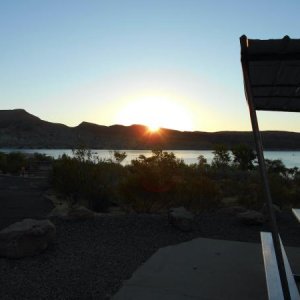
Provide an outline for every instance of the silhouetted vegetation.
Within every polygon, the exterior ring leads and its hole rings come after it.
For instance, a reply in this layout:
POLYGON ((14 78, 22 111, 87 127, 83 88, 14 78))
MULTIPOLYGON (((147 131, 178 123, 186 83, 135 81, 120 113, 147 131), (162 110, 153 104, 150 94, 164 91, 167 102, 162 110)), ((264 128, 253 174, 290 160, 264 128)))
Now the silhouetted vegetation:
POLYGON ((10 174, 17 175, 19 174, 24 175, 24 174, 29 172, 33 169, 36 168, 37 164, 44 162, 51 162, 53 159, 50 157, 43 154, 36 153, 32 154, 26 154, 19 152, 14 152, 6 153, 0 152, 0 171, 5 174, 7 173, 10 174))
POLYGON ((82 149, 73 150, 74 157, 71 157, 64 155, 55 161, 53 165, 52 182, 55 189, 63 195, 70 205, 83 205, 90 209, 97 211, 104 211, 111 205, 118 200, 116 195, 118 186, 121 180, 124 176, 125 170, 119 163, 120 159, 119 153, 115 152, 116 162, 109 160, 102 160, 96 157, 93 157, 90 150, 82 149))
MULTIPOLYGON (((183 206, 196 212, 215 209, 226 204, 228 198, 236 204, 255 209, 260 209, 265 202, 257 165, 255 152, 246 145, 239 145, 230 150, 223 145, 216 145, 214 151, 214 157, 210 165, 202 154, 198 159, 198 163, 190 165, 185 164, 183 160, 177 158, 173 153, 155 149, 150 157, 140 156, 126 165, 121 164, 127 156, 125 152, 113 151, 111 159, 101 159, 93 154, 90 150, 82 148, 73 151, 73 158, 65 155, 52 162, 52 184, 56 191, 71 205, 83 205, 95 211, 106 211, 111 205, 118 205, 126 211, 145 212, 155 212, 166 211, 169 207, 183 206)), ((300 172, 298 168, 286 168, 281 160, 266 160, 266 164, 274 203, 282 207, 299 205, 300 199, 300 172)), ((8 154, 0 153, 0 170, 4 173, 19 174, 23 168, 28 168, 35 161, 51 161, 51 158, 38 154, 29 156, 19 153, 12 153, 8 154)))

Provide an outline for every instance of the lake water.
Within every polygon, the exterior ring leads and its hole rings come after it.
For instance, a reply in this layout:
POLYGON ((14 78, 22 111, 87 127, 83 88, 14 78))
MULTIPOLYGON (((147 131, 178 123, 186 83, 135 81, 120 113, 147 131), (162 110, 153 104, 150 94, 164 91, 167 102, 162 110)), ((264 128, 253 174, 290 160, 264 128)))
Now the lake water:
MULTIPOLYGON (((286 167, 290 168, 295 167, 300 167, 300 151, 265 151, 265 158, 274 160, 275 159, 281 159, 286 167)), ((197 163, 197 156, 202 155, 207 159, 208 163, 211 163, 213 156, 212 150, 170 150, 175 154, 177 158, 180 158, 184 160, 184 162, 188 164, 197 163)), ((0 151, 8 153, 14 151, 19 151, 25 153, 41 153, 57 158, 62 155, 66 154, 70 156, 74 156, 71 149, 11 149, 0 149, 0 151)), ((127 152, 127 157, 124 163, 127 164, 131 162, 131 160, 138 158, 139 155, 144 155, 147 157, 151 156, 151 150, 119 150, 127 152)), ((113 158, 113 151, 109 150, 92 150, 93 155, 100 157, 98 158, 106 159, 113 158)))

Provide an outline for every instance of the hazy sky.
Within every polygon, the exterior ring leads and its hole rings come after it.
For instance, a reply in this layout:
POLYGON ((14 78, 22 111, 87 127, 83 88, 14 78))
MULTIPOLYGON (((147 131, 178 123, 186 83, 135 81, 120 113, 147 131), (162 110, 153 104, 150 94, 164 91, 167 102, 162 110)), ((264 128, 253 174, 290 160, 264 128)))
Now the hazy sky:
MULTIPOLYGON (((243 89, 239 37, 244 33, 250 38, 281 38, 285 35, 300 39, 300 0, 273 1, 263 0, 244 1, 164 0, 92 0, 58 0, 18 0, 0 0, 0 109, 24 108, 29 112, 45 120, 76 126, 83 120, 105 125, 142 123, 186 130, 215 131, 228 130, 251 130, 249 116, 243 89)), ((300 131, 300 116, 295 113, 283 113, 259 113, 260 128, 300 131)))

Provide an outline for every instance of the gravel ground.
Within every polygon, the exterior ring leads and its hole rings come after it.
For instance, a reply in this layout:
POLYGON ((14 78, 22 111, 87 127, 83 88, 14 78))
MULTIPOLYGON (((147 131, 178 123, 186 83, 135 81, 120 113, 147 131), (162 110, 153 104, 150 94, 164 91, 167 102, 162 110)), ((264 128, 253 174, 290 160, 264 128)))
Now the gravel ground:
MULTIPOLYGON (((193 232, 187 233, 181 232, 169 225, 166 216, 148 215, 106 216, 87 221, 71 221, 53 220, 57 229, 57 238, 54 244, 39 256, 16 260, 0 259, 0 299, 108 299, 120 288, 122 281, 131 277, 132 273, 158 249, 165 246, 180 243, 198 237, 204 237, 253 242, 259 242, 259 231, 267 229, 262 226, 244 226, 239 224, 234 217, 218 213, 207 213, 198 215, 193 232)), ((280 220, 281 236, 286 246, 300 246, 300 226, 290 212, 283 212, 280 220)))

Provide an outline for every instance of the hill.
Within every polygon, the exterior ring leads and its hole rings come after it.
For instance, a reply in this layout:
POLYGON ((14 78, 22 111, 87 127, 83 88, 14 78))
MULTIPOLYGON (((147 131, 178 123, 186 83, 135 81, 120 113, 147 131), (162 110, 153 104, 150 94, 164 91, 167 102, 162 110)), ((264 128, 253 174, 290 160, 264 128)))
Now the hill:
MULTIPOLYGON (((193 150, 212 149, 215 144, 224 144, 230 147, 237 144, 242 143, 250 145, 254 147, 252 132, 232 131, 222 131, 213 133, 196 131, 192 132, 186 132, 168 129, 162 129, 157 133, 150 133, 146 126, 138 125, 124 126, 120 125, 106 126, 84 122, 75 127, 69 127, 62 124, 47 122, 21 109, 14 110, 0 110, 0 148, 34 148, 38 149, 47 148, 55 149, 70 148, 75 148, 81 145, 91 148, 98 149, 152 149, 157 148, 173 150, 193 150)), ((262 135, 264 143, 264 148, 270 150, 300 150, 300 133, 280 131, 263 131, 262 135)))

